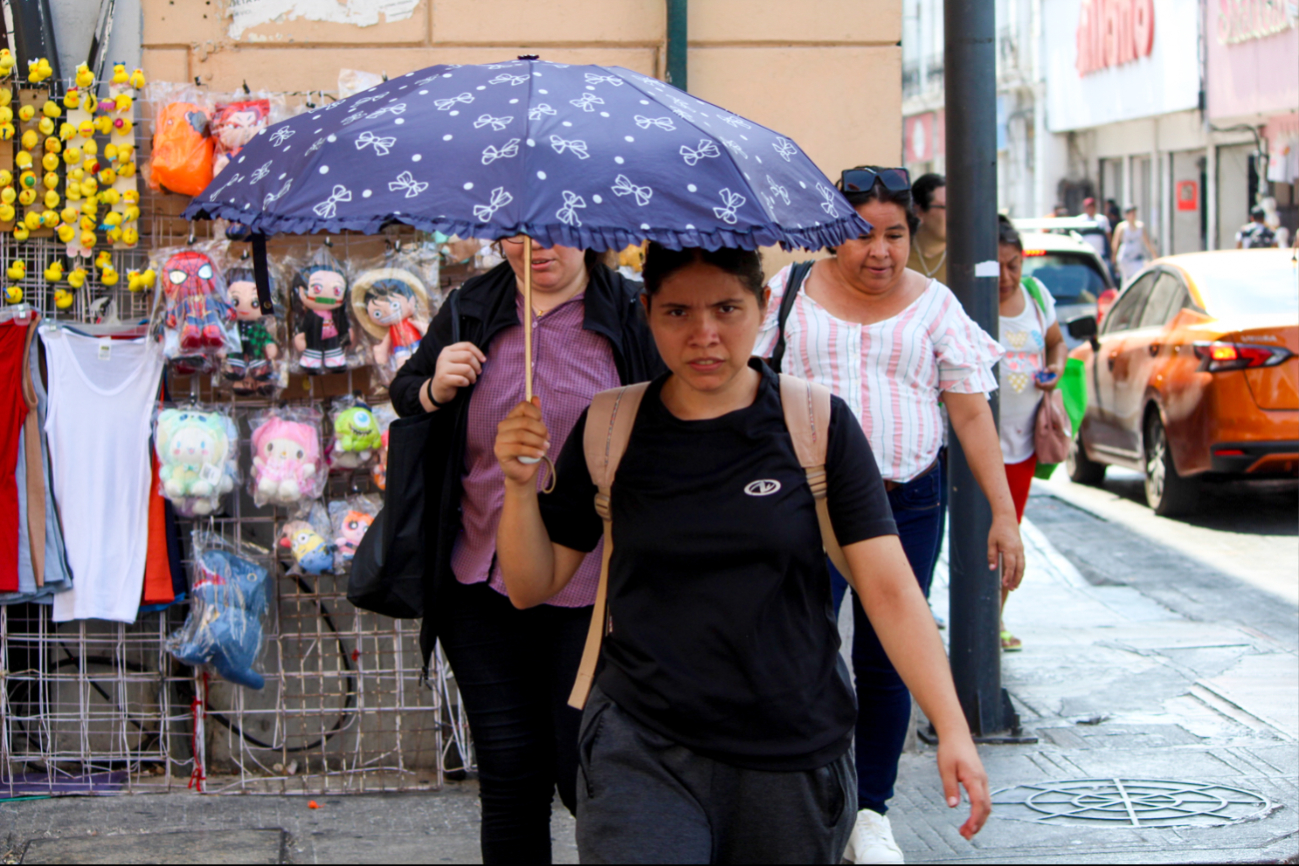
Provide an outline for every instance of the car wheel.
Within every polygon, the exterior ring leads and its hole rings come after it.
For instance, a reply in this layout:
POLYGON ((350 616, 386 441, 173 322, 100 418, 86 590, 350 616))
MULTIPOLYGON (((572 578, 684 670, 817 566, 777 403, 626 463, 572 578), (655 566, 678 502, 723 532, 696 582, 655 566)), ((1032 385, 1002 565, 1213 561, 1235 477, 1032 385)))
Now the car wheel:
POLYGON ((1168 443, 1166 432, 1158 413, 1152 413, 1147 421, 1145 441, 1145 493, 1148 504, 1158 515, 1169 516, 1191 513, 1198 505, 1200 484, 1197 479, 1184 477, 1177 472, 1168 443))
POLYGON ((1092 461, 1086 454, 1081 439, 1081 431, 1071 441, 1067 452, 1065 464, 1070 480, 1076 483, 1092 486, 1100 486, 1104 481, 1106 470, 1106 465, 1092 461))

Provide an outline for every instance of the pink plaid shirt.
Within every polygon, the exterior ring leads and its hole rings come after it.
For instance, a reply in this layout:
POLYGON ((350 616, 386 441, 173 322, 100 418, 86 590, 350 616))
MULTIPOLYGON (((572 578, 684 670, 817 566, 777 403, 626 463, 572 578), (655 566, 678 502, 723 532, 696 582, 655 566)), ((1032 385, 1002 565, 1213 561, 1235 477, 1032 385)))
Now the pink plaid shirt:
MULTIPOLYGON (((491 587, 502 594, 507 592, 495 556, 495 542, 503 500, 503 476, 493 451, 498 424, 524 397, 524 344, 522 324, 502 330, 483 351, 488 356, 469 403, 462 500, 462 525, 452 553, 451 564, 457 580, 465 585, 489 581, 491 587)), ((588 406, 595 393, 621 385, 610 343, 601 335, 584 329, 584 294, 580 294, 533 320, 533 389, 541 399, 544 416, 551 435, 550 459, 555 460, 582 411, 588 406)), ((583 561, 569 584, 547 603, 562 607, 581 607, 593 604, 599 577, 602 547, 598 546, 583 561)), ((523 311, 521 294, 516 298, 520 322, 523 311)))

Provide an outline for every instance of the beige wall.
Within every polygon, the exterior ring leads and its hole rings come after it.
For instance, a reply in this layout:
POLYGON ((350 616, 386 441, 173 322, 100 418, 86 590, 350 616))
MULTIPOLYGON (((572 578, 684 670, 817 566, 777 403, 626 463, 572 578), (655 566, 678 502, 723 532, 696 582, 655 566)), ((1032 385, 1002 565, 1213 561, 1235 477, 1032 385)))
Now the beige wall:
MULTIPOLYGON (((365 26, 293 19, 256 26, 232 40, 224 0, 143 0, 143 61, 151 80, 200 80, 214 90, 233 90, 246 81, 252 89, 336 91, 338 68, 354 68, 393 76, 437 63, 481 63, 531 53, 560 62, 618 65, 662 77, 666 32, 665 0, 421 0, 410 19, 365 26)), ((690 5, 689 91, 792 137, 832 179, 844 167, 862 163, 901 164, 900 0, 695 0, 690 5)), ((770 266, 786 258, 776 254, 770 266)))

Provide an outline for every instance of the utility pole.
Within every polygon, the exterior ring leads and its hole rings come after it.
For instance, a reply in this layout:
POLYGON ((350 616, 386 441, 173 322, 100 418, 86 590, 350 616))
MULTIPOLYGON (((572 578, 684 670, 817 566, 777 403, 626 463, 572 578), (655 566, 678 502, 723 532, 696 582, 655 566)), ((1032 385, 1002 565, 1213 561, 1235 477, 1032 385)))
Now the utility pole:
MULTIPOLYGON (((999 331, 995 55, 995 3, 944 0, 947 161, 947 256, 950 287, 970 317, 994 338, 999 331)), ((1018 721, 1000 683, 1000 573, 987 567, 987 538, 992 518, 990 505, 976 482, 956 435, 950 435, 948 461, 950 501, 950 657, 957 693, 974 736, 986 741, 1018 728, 1018 721)), ((994 418, 999 417, 995 392, 991 401, 994 418)))
POLYGON ((667 10, 666 78, 669 83, 684 91, 688 91, 688 65, 687 61, 688 39, 688 0, 666 0, 667 10))

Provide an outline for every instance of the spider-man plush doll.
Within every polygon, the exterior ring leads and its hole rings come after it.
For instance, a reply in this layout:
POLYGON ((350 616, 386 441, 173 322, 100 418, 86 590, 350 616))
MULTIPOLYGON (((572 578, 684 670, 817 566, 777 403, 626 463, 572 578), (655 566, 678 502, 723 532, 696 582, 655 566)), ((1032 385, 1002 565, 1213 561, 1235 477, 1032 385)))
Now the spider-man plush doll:
POLYGON ((226 340, 226 324, 234 320, 234 311, 225 298, 213 264, 207 255, 196 251, 182 251, 171 256, 164 265, 165 280, 164 285, 167 307, 165 323, 167 327, 178 331, 179 349, 185 353, 224 347, 226 340))

